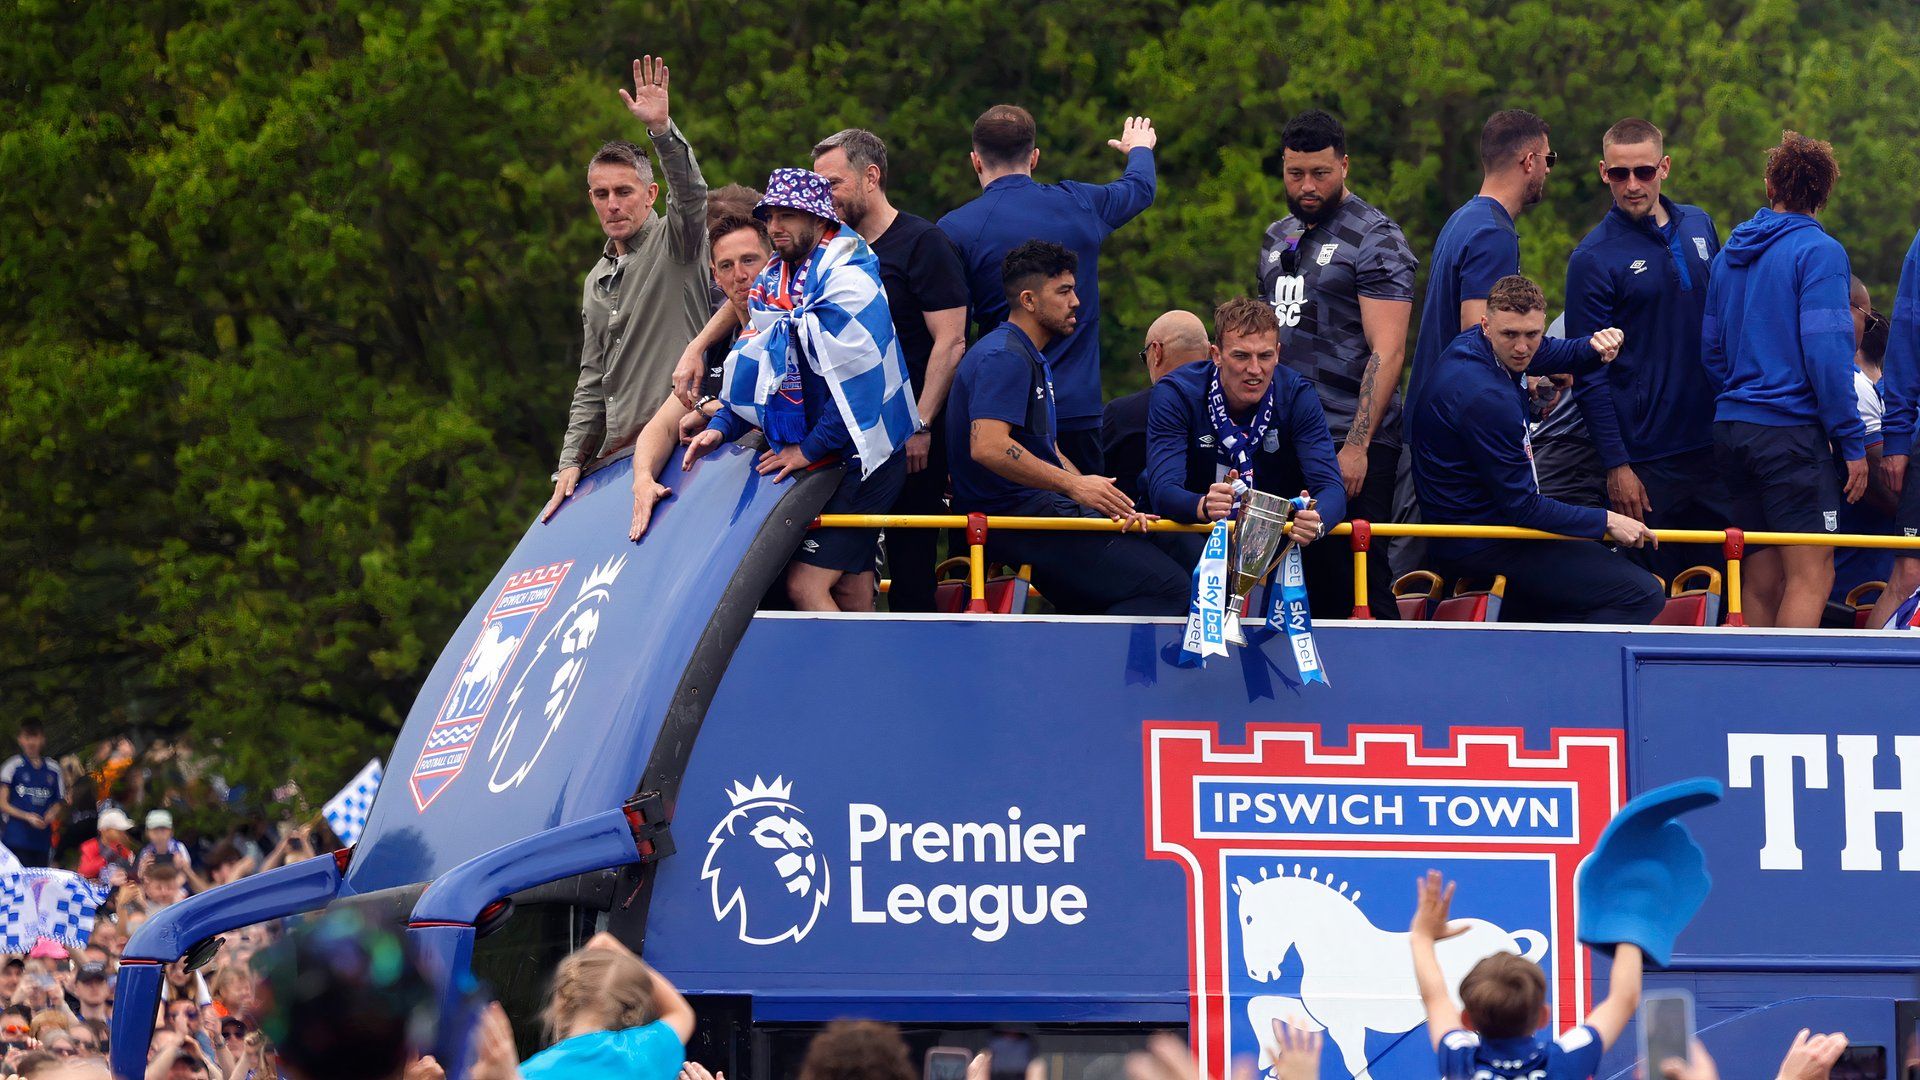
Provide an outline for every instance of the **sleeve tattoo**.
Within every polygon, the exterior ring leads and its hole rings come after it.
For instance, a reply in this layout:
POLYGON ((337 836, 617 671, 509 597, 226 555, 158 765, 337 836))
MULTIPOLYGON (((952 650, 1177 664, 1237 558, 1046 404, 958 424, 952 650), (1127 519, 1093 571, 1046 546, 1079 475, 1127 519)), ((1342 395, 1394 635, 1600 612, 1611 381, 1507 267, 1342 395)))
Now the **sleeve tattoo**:
POLYGON ((1365 367, 1361 384, 1357 393, 1355 413, 1346 442, 1355 445, 1366 445, 1370 440, 1373 420, 1371 414, 1378 372, 1381 360, 1376 350, 1370 354, 1365 367))

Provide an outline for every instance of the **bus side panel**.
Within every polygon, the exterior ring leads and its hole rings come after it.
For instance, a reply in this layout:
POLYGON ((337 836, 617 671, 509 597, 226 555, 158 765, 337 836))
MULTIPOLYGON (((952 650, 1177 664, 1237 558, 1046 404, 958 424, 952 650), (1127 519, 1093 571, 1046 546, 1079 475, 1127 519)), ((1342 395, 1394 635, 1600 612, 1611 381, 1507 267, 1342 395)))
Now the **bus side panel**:
MULTIPOLYGON (((1830 917, 1776 923, 1771 910, 1828 911, 1848 887, 1891 899, 1912 895, 1920 876, 1897 870, 1899 814, 1881 814, 1881 869, 1840 874, 1840 735, 1878 738, 1877 784, 1898 785, 1891 715, 1861 709, 1862 699, 1908 701, 1920 687, 1907 641, 1849 638, 1853 661, 1782 664, 1807 642, 1788 637, 1328 625, 1316 633, 1333 686, 1301 688, 1284 642, 1266 641, 1198 670, 1174 666, 1179 626, 1098 620, 825 620, 762 616, 748 631, 696 742, 673 824, 679 853, 658 865, 647 919, 646 956, 690 993, 750 995, 756 1021, 866 1016, 953 1021, 1189 1022, 1209 1068, 1252 1047, 1255 1030, 1274 1015, 1328 1028, 1328 1075, 1431 1076, 1432 1058, 1400 984, 1414 874, 1432 864, 1462 881, 1455 917, 1481 918, 1549 969, 1557 1023, 1571 1026, 1605 990, 1604 967, 1573 941, 1572 873, 1603 822, 1632 790, 1695 774, 1731 782, 1727 800, 1694 827, 1723 886, 1680 942, 1679 954, 1773 955, 1781 925, 1794 926, 1793 952, 1815 969, 1863 960, 1871 933, 1830 917), (1759 871, 1763 790, 1729 773, 1729 731, 1822 733, 1833 759, 1831 785, 1800 805, 1806 861, 1800 871, 1759 871), (1733 657, 1666 661, 1659 653, 1709 645, 1733 657)), ((1801 972, 1762 960, 1736 983, 1712 982, 1731 1014, 1800 994, 1801 972)), ((1885 981, 1831 970, 1828 985, 1861 989, 1890 1032, 1893 1009, 1885 981)), ((1748 1072, 1777 1063, 1777 1048, 1727 1048, 1748 1072)), ((1609 1069, 1631 1064, 1631 1035, 1609 1055, 1609 1069)), ((1896 950, 1879 919, 1884 961, 1896 950)))

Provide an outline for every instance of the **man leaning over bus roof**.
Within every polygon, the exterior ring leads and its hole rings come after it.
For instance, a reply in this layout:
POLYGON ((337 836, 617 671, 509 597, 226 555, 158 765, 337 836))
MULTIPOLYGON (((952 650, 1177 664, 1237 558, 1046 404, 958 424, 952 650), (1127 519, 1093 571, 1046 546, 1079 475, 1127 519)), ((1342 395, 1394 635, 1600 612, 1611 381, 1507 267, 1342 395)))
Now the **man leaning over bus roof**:
MULTIPOLYGON (((807 169, 775 169, 754 215, 766 222, 777 258, 760 273, 749 294, 752 323, 726 360, 722 408, 687 448, 682 467, 758 426, 771 446, 755 467, 777 483, 838 455, 847 468, 822 514, 879 515, 893 507, 907 472, 903 443, 921 426, 912 396, 908 372, 897 345, 877 258, 862 237, 838 218, 827 179, 807 169)), ((810 531, 787 574, 788 595, 800 611, 873 610, 878 528, 833 528, 810 531)))
POLYGON ((609 142, 596 153, 588 168, 589 194, 606 239, 600 258, 586 277, 582 297, 583 342, 580 369, 552 495, 540 516, 545 522, 574 490, 585 466, 631 443, 669 389, 673 363, 708 318, 710 308, 706 262, 706 185, 689 144, 669 118, 668 69, 663 60, 648 56, 633 62, 634 93, 619 92, 629 111, 644 124, 669 184, 666 216, 651 213, 659 190, 645 151, 624 139, 609 142))

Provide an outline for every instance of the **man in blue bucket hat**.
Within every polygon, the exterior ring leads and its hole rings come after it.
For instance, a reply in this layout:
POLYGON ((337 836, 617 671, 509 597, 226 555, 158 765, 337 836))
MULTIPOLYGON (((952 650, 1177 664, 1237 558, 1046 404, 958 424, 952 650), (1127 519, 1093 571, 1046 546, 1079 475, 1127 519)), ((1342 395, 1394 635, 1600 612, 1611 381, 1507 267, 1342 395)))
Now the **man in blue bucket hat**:
MULTIPOLYGON (((776 256, 759 275, 748 295, 750 324, 727 357, 721 397, 723 407, 686 450, 685 467, 716 447, 759 427, 770 445, 756 467, 776 483, 838 457, 846 471, 823 514, 884 514, 895 504, 906 475, 904 443, 922 427, 881 280, 878 259, 862 237, 838 218, 827 179, 807 169, 784 168, 773 171, 753 215, 766 222, 776 256)), ((878 529, 817 529, 806 535, 785 579, 789 597, 800 610, 872 611, 874 604, 878 529)))

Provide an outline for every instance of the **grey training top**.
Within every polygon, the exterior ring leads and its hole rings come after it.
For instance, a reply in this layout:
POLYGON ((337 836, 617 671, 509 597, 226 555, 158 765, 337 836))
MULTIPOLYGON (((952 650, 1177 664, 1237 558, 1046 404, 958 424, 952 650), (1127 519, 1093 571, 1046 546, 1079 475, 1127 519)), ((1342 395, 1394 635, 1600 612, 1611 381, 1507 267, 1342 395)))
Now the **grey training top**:
MULTIPOLYGON (((1362 327, 1359 298, 1411 302, 1417 262, 1399 226, 1378 209, 1349 193, 1327 220, 1309 230, 1291 214, 1267 228, 1257 270, 1263 298, 1274 304, 1281 326, 1281 363, 1305 377, 1318 392, 1334 442, 1343 442, 1353 423, 1361 380, 1371 352, 1362 327)), ((1396 386, 1387 411, 1372 441, 1386 447, 1400 447, 1400 396, 1396 386)))
POLYGON ((610 239, 584 282, 582 299, 583 343, 578 380, 559 463, 561 469, 589 463, 632 442, 670 392, 672 370, 682 352, 711 316, 709 255, 706 228, 707 186, 684 135, 671 122, 666 132, 652 139, 668 187, 665 214, 651 213, 630 240, 625 254, 616 254, 610 239))

